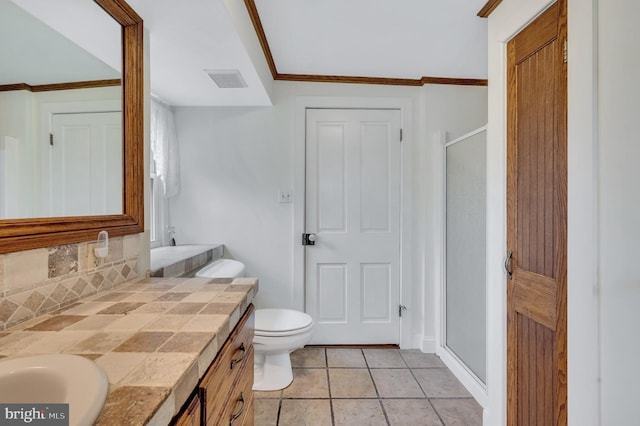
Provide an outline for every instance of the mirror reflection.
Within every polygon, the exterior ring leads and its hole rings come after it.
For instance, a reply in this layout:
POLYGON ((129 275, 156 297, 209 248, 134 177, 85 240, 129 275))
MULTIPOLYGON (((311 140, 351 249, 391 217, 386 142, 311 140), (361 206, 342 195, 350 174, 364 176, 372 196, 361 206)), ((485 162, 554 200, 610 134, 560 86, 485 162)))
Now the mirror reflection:
POLYGON ((92 0, 0 0, 0 121, 0 219, 121 214, 123 210, 122 202, 123 170, 121 59, 121 26, 92 0))

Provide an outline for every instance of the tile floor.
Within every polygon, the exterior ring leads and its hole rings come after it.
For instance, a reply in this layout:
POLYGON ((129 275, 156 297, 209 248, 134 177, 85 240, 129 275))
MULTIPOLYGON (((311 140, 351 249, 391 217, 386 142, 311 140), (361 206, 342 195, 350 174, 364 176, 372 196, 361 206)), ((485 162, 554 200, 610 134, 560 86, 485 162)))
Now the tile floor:
POLYGON ((255 426, 312 426, 335 425, 363 426, 367 425, 447 426, 452 425, 469 426, 482 425, 482 409, 439 358, 432 354, 424 354, 417 350, 319 348, 314 347, 301 349, 291 354, 294 377, 293 383, 283 391, 267 392, 255 392, 255 426))

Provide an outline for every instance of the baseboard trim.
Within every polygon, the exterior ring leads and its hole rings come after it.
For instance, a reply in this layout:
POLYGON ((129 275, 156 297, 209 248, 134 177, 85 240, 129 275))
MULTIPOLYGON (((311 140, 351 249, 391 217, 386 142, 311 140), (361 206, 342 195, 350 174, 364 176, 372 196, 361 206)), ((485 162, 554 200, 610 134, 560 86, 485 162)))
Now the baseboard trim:
POLYGON ((488 394, 486 388, 478 380, 475 376, 471 374, 463 364, 453 355, 447 350, 447 349, 440 347, 442 348, 438 348, 437 354, 443 362, 482 407, 487 407, 488 403, 488 394))
POLYGON ((421 349, 423 353, 436 353, 436 339, 433 337, 425 337, 422 341, 421 349))
POLYGON ((395 344, 345 344, 327 345, 323 345, 306 345, 305 348, 333 348, 356 349, 400 349, 399 345, 395 344))

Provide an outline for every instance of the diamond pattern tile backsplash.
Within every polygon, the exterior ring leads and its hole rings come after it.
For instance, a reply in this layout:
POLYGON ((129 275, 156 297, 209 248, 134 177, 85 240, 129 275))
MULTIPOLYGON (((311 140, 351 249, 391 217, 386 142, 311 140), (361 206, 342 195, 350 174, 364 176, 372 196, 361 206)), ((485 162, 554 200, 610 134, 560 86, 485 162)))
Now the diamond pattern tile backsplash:
POLYGON ((109 254, 101 266, 96 267, 90 259, 91 242, 65 245, 0 255, 0 331, 41 315, 46 314, 75 303, 85 297, 112 289, 125 282, 138 277, 137 268, 140 235, 109 238, 109 254))

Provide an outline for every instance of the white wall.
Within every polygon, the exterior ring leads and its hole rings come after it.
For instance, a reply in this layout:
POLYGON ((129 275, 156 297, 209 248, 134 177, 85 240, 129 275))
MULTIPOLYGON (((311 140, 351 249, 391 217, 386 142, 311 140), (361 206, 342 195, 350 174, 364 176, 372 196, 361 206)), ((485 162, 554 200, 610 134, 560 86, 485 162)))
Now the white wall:
POLYGON ((416 277, 416 282, 425 282, 423 298, 425 302, 424 333, 422 347, 424 351, 435 352, 437 342, 439 308, 438 289, 442 282, 443 242, 443 223, 444 142, 453 140, 471 131, 483 126, 487 123, 487 87, 473 87, 442 85, 427 85, 423 87, 425 135, 415 154, 421 161, 421 166, 416 168, 415 177, 416 186, 420 192, 421 201, 415 204, 415 231, 418 238, 414 247, 414 259, 419 268, 419 273, 416 277))
MULTIPOLYGON (((425 290, 425 256, 434 256, 426 250, 427 227, 432 227, 431 211, 440 209, 433 197, 432 139, 425 137, 427 122, 430 130, 448 130, 458 135, 484 124, 486 119, 486 88, 445 86, 431 86, 423 88, 310 83, 274 82, 272 97, 275 106, 267 108, 176 108, 175 115, 180 148, 182 188, 180 194, 170 201, 170 221, 176 228, 177 244, 218 242, 226 245, 228 255, 246 262, 248 274, 260 277, 260 290, 256 302, 258 306, 294 307, 293 254, 299 239, 293 232, 293 204, 277 204, 278 190, 290 190, 301 183, 294 183, 294 110, 296 97, 363 97, 363 107, 367 106, 366 98, 407 98, 412 104, 413 179, 412 184, 413 268, 408 282, 412 287, 414 300, 425 301, 425 294, 431 295, 426 303, 428 315, 420 305, 411 314, 415 346, 419 346, 425 333, 432 341, 434 334, 433 311, 433 288, 425 290)), ((434 282, 431 278, 426 284, 432 287, 434 282)))
POLYGON ((637 164, 640 157, 640 138, 637 131, 637 125, 640 114, 640 85, 637 79, 640 74, 640 50, 637 44, 640 34, 637 18, 640 14, 640 3, 634 0, 600 1, 598 5, 598 133, 599 159, 599 200, 601 323, 601 421, 604 426, 638 423, 638 394, 637 385, 640 381, 640 368, 638 364, 640 349, 640 334, 637 329, 640 322, 640 270, 637 265, 640 258, 640 169, 637 164))
POLYGON ((260 277, 260 292, 256 302, 263 306, 291 307, 293 302, 292 269, 292 233, 293 213, 292 204, 278 204, 277 199, 278 190, 292 190, 292 154, 290 105, 277 104, 271 108, 196 108, 182 107, 174 110, 180 152, 181 192, 170 200, 169 224, 175 226, 177 244, 200 243, 224 243, 227 256, 244 261, 247 275, 260 277))
POLYGON ((34 217, 34 206, 37 201, 37 197, 31 189, 35 186, 36 160, 38 156, 33 143, 32 112, 33 96, 31 92, 22 90, 16 91, 0 92, 0 214, 0 218, 34 217))

